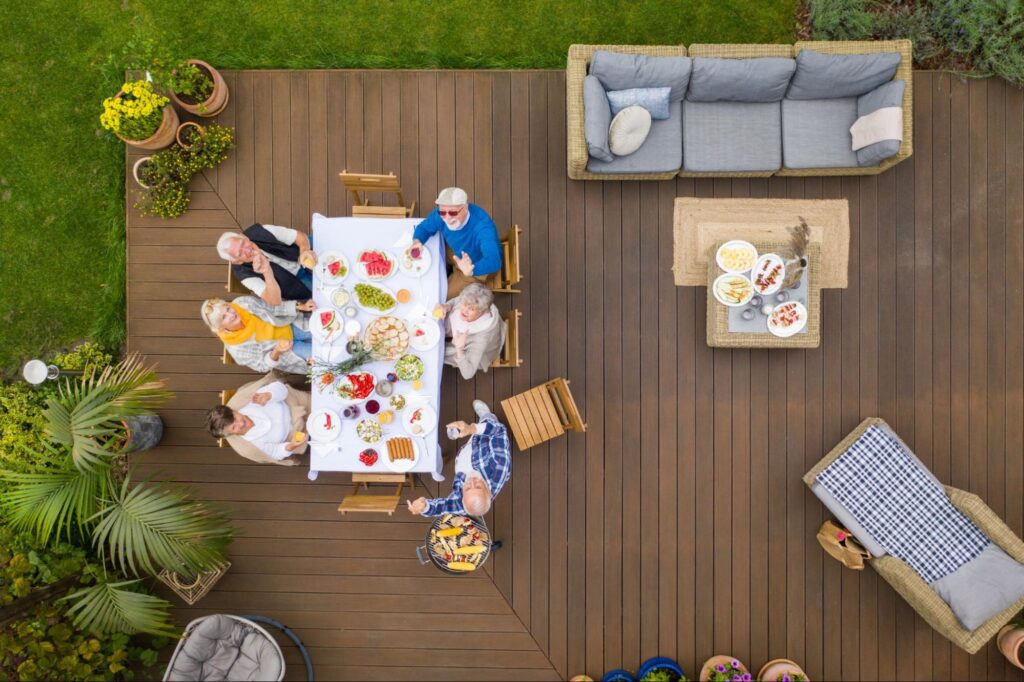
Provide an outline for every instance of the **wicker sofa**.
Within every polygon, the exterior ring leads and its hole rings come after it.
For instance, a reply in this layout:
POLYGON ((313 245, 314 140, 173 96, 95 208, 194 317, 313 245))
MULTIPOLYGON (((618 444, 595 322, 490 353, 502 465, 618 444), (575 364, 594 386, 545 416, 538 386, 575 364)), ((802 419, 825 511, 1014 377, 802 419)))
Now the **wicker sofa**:
MULTIPOLYGON (((966 630, 950 607, 908 564, 890 554, 871 559, 869 563, 910 605, 934 629, 968 653, 974 654, 992 638, 1024 608, 1024 597, 972 631, 966 630)), ((1024 543, 977 495, 949 486, 944 486, 951 502, 992 541, 1018 562, 1024 563, 1024 543)), ((871 418, 864 421, 821 460, 803 477, 803 481, 812 489, 819 474, 843 454, 872 426, 880 426, 892 431, 882 419, 871 418)))
POLYGON ((908 40, 842 42, 804 41, 790 45, 694 44, 688 48, 681 46, 607 45, 572 45, 569 50, 566 69, 567 145, 568 177, 575 179, 598 180, 663 180, 677 177, 747 177, 863 175, 878 174, 912 155, 912 43, 908 40), (896 52, 902 57, 893 80, 903 80, 906 84, 902 101, 903 117, 903 134, 898 153, 873 166, 828 167, 824 168, 788 168, 784 166, 772 171, 742 171, 688 172, 681 163, 678 170, 655 172, 593 172, 587 165, 591 162, 585 131, 584 83, 592 57, 596 51, 603 51, 663 57, 698 57, 740 59, 767 57, 794 58, 803 48, 829 54, 861 54, 896 52))

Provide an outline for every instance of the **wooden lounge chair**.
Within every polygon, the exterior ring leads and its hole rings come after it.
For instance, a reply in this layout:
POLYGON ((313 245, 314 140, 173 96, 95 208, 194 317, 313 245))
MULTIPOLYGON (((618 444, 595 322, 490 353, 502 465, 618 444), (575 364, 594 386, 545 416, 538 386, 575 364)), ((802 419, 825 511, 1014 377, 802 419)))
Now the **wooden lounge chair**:
POLYGON ((586 428, 568 386, 569 382, 563 378, 557 378, 527 391, 504 400, 501 403, 518 449, 522 451, 570 431, 584 432, 586 428))
POLYGON ((403 488, 407 485, 411 488, 415 486, 410 474, 364 474, 352 473, 354 488, 352 495, 344 497, 337 510, 343 515, 349 512, 356 513, 385 513, 391 516, 397 508, 403 488), (370 494, 370 483, 395 484, 394 492, 389 494, 370 494))
POLYGON ((518 321, 522 314, 519 310, 512 309, 503 318, 507 325, 507 329, 505 342, 500 355, 492 362, 492 367, 497 368, 513 368, 521 366, 522 360, 519 355, 519 348, 518 321))
MULTIPOLYGON (((236 389, 225 389, 219 392, 221 405, 227 405, 230 400, 236 393, 236 389)), ((223 448, 227 447, 227 442, 225 438, 219 438, 217 442, 219 448, 223 448)))
MULTIPOLYGON (((890 584, 929 625, 952 642, 969 653, 975 653, 992 638, 1024 608, 1023 598, 972 631, 966 630, 950 607, 915 570, 902 560, 890 555, 872 558, 868 563, 890 584)), ((993 542, 1018 562, 1024 563, 1024 543, 977 495, 949 486, 944 486, 950 501, 993 542)), ((863 422, 809 471, 802 479, 809 487, 814 485, 819 474, 844 453, 872 426, 882 426, 890 429, 882 419, 870 418, 863 422)))
POLYGON ((352 195, 353 199, 352 215, 358 217, 399 218, 411 218, 415 209, 415 202, 406 208, 399 181, 392 172, 386 175, 378 174, 351 173, 344 169, 339 175, 344 186, 352 195), (398 206, 372 206, 366 193, 379 192, 396 193, 398 206))
POLYGON ((487 277, 486 284, 493 292, 517 293, 521 291, 516 287, 521 280, 520 261, 520 235, 522 231, 518 225, 514 225, 510 230, 507 236, 501 240, 502 250, 502 265, 499 271, 487 277))

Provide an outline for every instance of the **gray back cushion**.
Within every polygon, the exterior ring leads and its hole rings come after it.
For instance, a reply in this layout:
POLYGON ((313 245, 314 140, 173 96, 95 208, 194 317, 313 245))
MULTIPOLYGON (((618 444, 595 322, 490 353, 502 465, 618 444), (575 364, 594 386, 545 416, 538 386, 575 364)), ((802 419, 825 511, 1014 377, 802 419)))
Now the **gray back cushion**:
POLYGON ((951 608, 966 630, 973 631, 998 614, 1016 604, 1024 595, 1024 566, 1017 562, 995 543, 990 543, 979 555, 952 573, 930 585, 951 608))
POLYGON ((741 59, 707 58, 697 57, 694 61, 686 100, 697 102, 731 101, 736 102, 769 102, 780 101, 785 94, 796 67, 796 60, 787 58, 759 58, 741 59))
POLYGON ((596 51, 592 56, 589 73, 597 77, 605 90, 625 90, 635 88, 651 88, 667 86, 671 88, 670 101, 680 101, 685 96, 689 82, 692 64, 689 57, 659 57, 603 51, 596 51))
MULTIPOLYGON (((884 107, 901 107, 906 83, 902 80, 895 80, 884 83, 857 99, 857 117, 865 116, 884 107)), ((858 165, 862 167, 877 165, 886 159, 898 153, 901 144, 900 140, 884 140, 860 149, 856 151, 858 165)))
POLYGON ((584 79, 583 88, 584 110, 584 130, 589 156, 604 161, 612 161, 614 157, 609 147, 608 135, 611 119, 610 104, 604 89, 596 76, 589 75, 584 79))
POLYGON ((796 71, 791 81, 786 97, 790 99, 824 99, 859 96, 892 79, 901 60, 900 53, 844 54, 825 54, 803 48, 796 57, 796 71))

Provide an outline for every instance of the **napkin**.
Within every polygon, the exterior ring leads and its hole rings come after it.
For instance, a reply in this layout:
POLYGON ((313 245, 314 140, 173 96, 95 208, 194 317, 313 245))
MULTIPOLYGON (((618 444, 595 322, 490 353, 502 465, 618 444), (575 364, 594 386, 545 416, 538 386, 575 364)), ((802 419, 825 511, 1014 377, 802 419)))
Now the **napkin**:
POLYGON ((406 232, 399 236, 399 237, 392 245, 392 247, 402 249, 412 244, 413 240, 413 233, 412 231, 406 232))

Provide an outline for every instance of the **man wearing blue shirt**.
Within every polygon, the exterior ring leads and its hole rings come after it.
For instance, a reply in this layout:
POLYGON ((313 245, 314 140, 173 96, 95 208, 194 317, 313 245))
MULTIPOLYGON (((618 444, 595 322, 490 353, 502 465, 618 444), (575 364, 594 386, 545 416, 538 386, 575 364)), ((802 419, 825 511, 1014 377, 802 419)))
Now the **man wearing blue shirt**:
POLYGON ((436 207, 417 227, 414 233, 414 243, 421 245, 436 233, 440 234, 451 253, 451 259, 454 269, 448 280, 448 298, 454 298, 471 282, 483 282, 487 276, 500 271, 502 252, 496 226, 488 214, 479 206, 468 203, 468 194, 459 187, 450 187, 442 190, 435 201, 436 207))

